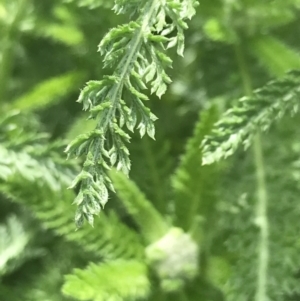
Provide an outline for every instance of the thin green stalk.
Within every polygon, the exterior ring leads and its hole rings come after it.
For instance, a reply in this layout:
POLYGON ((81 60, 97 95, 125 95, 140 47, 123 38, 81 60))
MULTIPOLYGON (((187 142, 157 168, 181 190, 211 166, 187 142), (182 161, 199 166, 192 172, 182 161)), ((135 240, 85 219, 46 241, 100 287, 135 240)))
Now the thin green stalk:
POLYGON ((259 256, 258 275, 258 279, 256 295, 256 301, 267 301, 267 278, 268 270, 269 248, 269 230, 267 214, 268 200, 265 179, 265 174, 261 141, 260 136, 258 133, 254 138, 254 154, 256 170, 257 186, 257 194, 258 198, 257 209, 257 224, 260 228, 259 256))
POLYGON ((13 65, 14 53, 14 46, 19 34, 19 26, 21 21, 22 21, 28 0, 20 0, 14 18, 8 28, 2 42, 3 45, 2 56, 0 67, 0 102, 4 102, 7 92, 8 84, 10 77, 13 65))
MULTIPOLYGON (((256 216, 257 224, 260 230, 260 235, 258 247, 258 258, 257 283, 255 301, 267 301, 267 283, 268 273, 269 251, 269 229, 267 213, 268 205, 268 197, 267 193, 263 154, 260 133, 257 133, 254 138, 253 143, 253 148, 254 162, 256 171, 257 191, 257 207, 256 216)), ((240 43, 235 45, 235 50, 239 68, 243 83, 245 93, 250 96, 252 92, 251 79, 240 43)))

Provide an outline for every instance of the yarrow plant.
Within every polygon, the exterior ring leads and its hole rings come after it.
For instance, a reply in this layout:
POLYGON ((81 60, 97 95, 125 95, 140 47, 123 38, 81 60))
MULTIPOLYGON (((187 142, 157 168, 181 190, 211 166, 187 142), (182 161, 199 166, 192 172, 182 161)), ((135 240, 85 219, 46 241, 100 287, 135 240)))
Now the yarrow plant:
POLYGON ((246 96, 240 99, 237 105, 233 107, 226 112, 221 120, 217 122, 211 134, 207 136, 202 143, 203 151, 203 165, 210 164, 220 160, 226 158, 234 153, 240 144, 243 144, 245 149, 251 145, 252 139, 255 133, 268 130, 273 122, 287 113, 296 114, 299 109, 299 80, 300 74, 299 70, 291 70, 284 77, 270 82, 265 86, 254 91, 252 96, 246 96))
POLYGON ((172 60, 166 53, 166 49, 176 46, 178 55, 183 56, 184 46, 184 36, 183 31, 188 28, 186 20, 191 18, 195 13, 195 8, 198 3, 194 0, 131 0, 127 1, 117 0, 113 8, 117 14, 130 12, 135 21, 113 28, 105 35, 99 45, 99 52, 104 56, 103 63, 104 68, 109 67, 114 70, 112 74, 104 76, 101 81, 89 81, 81 92, 78 101, 83 104, 83 109, 89 112, 89 118, 98 120, 96 128, 90 132, 79 136, 69 144, 66 150, 68 156, 84 156, 85 160, 81 171, 72 183, 71 188, 80 185, 79 192, 74 202, 78 206, 75 216, 76 227, 81 227, 86 219, 93 226, 94 215, 97 215, 108 200, 108 190, 115 190, 106 172, 114 166, 128 175, 130 168, 129 152, 125 144, 130 141, 130 137, 124 128, 126 126, 129 131, 133 132, 136 127, 142 137, 147 133, 153 140, 155 132, 154 121, 158 118, 142 103, 149 98, 142 90, 146 90, 149 84, 152 92, 160 98, 165 92, 171 80, 164 69, 172 66, 172 60))

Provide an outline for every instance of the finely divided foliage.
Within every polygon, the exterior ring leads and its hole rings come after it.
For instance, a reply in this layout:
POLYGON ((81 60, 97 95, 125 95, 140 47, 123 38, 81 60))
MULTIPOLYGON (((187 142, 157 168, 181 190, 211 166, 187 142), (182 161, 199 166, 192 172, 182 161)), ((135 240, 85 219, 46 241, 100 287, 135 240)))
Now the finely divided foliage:
POLYGON ((165 51, 166 49, 177 46, 177 53, 182 56, 184 48, 184 39, 183 30, 187 28, 186 19, 190 19, 195 13, 196 0, 155 0, 129 1, 117 0, 113 9, 117 14, 129 12, 137 16, 136 20, 112 29, 105 35, 99 46, 99 52, 104 55, 103 66, 112 68, 114 72, 99 81, 90 81, 81 92, 78 101, 83 104, 83 109, 89 111, 89 117, 99 120, 94 131, 79 136, 69 144, 66 150, 69 156, 85 156, 85 161, 82 170, 72 183, 72 188, 80 184, 80 190, 74 202, 78 207, 75 217, 77 227, 81 226, 85 219, 93 226, 94 215, 98 214, 108 199, 108 190, 114 190, 106 171, 114 166, 128 175, 130 168, 129 152, 125 144, 130 141, 130 137, 124 129, 125 124, 129 131, 139 130, 141 137, 146 133, 154 139, 155 130, 154 126, 155 116, 142 102, 148 100, 148 96, 140 91, 147 88, 148 83, 151 87, 151 92, 160 97, 165 93, 167 86, 171 80, 164 70, 172 65, 172 61, 165 51))
POLYGON ((299 99, 300 93, 300 73, 298 69, 287 73, 283 78, 271 81, 263 87, 254 91, 252 96, 247 96, 240 99, 237 105, 227 111, 221 120, 217 122, 212 132, 202 143, 203 149, 203 164, 210 164, 224 158, 226 158, 234 153, 240 144, 243 144, 245 148, 249 147, 252 138, 255 133, 259 131, 264 131, 268 130, 274 120, 281 118, 286 113, 295 114, 299 109, 300 103, 299 99))
POLYGON ((17 217, 13 215, 9 217, 4 225, 0 224, 0 277, 12 271, 22 264, 25 261, 29 259, 43 254, 42 250, 37 250, 33 249, 30 245, 30 241, 32 237, 32 233, 25 230, 23 225, 17 217))
POLYGON ((135 260, 124 260, 120 259, 118 260, 97 264, 92 263, 84 270, 76 269, 72 275, 66 275, 66 281, 62 289, 65 295, 73 297, 80 300, 117 301, 120 300, 141 300, 148 296, 150 291, 150 282, 147 276, 147 267, 145 263, 135 260))

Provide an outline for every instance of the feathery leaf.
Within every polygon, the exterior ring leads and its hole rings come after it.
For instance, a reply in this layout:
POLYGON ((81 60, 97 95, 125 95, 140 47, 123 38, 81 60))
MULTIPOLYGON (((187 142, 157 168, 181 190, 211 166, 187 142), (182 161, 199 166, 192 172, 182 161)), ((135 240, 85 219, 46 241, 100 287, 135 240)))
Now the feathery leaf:
POLYGON ((130 168, 129 152, 124 144, 129 142, 130 136, 121 128, 126 124, 128 131, 133 131, 137 124, 141 137, 147 133, 150 137, 154 138, 155 131, 153 122, 157 119, 143 103, 149 97, 140 90, 145 88, 147 81, 151 88, 151 92, 160 97, 165 93, 167 86, 171 81, 164 70, 172 65, 172 61, 165 51, 166 45, 169 47, 177 45, 177 53, 183 56, 184 42, 183 30, 187 28, 186 19, 190 19, 195 13, 196 0, 185 0, 180 2, 176 0, 170 0, 163 2, 158 0, 150 1, 124 1, 118 0, 113 8, 116 13, 124 13, 128 11, 137 16, 135 21, 113 28, 105 35, 99 45, 99 51, 104 57, 104 67, 110 66, 114 70, 112 75, 103 77, 101 81, 90 81, 82 91, 77 102, 82 103, 84 110, 90 111, 90 118, 97 118, 98 122, 94 134, 81 138, 72 142, 66 151, 68 155, 85 156, 86 160, 83 166, 83 171, 86 176, 80 176, 78 183, 80 187, 81 201, 78 205, 76 220, 77 227, 86 219, 93 225, 93 215, 98 214, 100 210, 95 210, 89 204, 98 203, 102 208, 107 199, 101 200, 102 193, 98 189, 104 185, 108 190, 114 190, 106 172, 114 166, 128 175, 130 168), (171 46, 169 36, 172 32, 175 35, 171 46))
POLYGON ((133 300, 144 298, 149 294, 150 288, 150 283, 147 277, 147 268, 144 263, 134 260, 129 261, 121 260, 117 260, 99 264, 91 263, 86 270, 75 269, 74 273, 66 276, 66 281, 62 289, 63 293, 68 296, 81 300, 106 301, 133 300))
POLYGON ((243 144, 245 149, 250 145, 250 142, 254 134, 259 131, 267 131, 271 125, 275 120, 279 119, 286 113, 294 114, 298 111, 300 103, 299 99, 300 85, 300 71, 294 70, 286 74, 285 77, 272 81, 263 87, 254 91, 252 96, 243 97, 239 101, 237 105, 227 111, 220 121, 217 122, 211 134, 206 137, 202 144, 203 150, 203 164, 210 164, 224 158, 226 158, 234 153, 240 144, 243 144))

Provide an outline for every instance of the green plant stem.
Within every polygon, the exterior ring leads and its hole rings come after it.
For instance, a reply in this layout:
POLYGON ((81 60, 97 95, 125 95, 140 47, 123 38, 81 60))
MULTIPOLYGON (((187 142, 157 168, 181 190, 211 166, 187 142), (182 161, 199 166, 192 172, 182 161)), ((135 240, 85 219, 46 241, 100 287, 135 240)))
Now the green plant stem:
POLYGON ((256 174, 258 186, 257 193, 258 198, 257 209, 257 224, 260 228, 259 256, 258 275, 258 279, 256 295, 256 301, 267 301, 267 277, 268 269, 269 247, 268 238, 269 234, 267 213, 268 199, 265 180, 265 175, 261 142, 260 136, 261 135, 257 134, 254 139, 254 154, 256 170, 256 174))
MULTIPOLYGON (((268 205, 268 198, 266 184, 262 145, 260 135, 260 133, 257 133, 254 138, 253 143, 254 162, 256 171, 257 191, 257 206, 256 217, 257 225, 260 230, 260 235, 258 247, 258 259, 257 282, 255 301, 267 301, 267 285, 269 253, 269 228, 267 215, 268 205)), ((237 59, 243 83, 245 93, 248 95, 252 95, 251 79, 240 43, 236 44, 235 49, 237 59)))
POLYGON ((26 11, 26 5, 28 4, 28 0, 19 0, 19 4, 14 17, 11 23, 7 29, 6 34, 3 39, 2 43, 3 43, 2 57, 0 67, 0 102, 4 101, 6 97, 8 85, 13 65, 14 55, 14 46, 19 34, 19 26, 21 22, 26 11))
POLYGON ((110 176, 117 191, 119 196, 128 212, 139 227, 147 245, 155 242, 165 235, 169 231, 169 226, 160 213, 146 198, 136 185, 125 176, 122 172, 110 171, 110 176))

